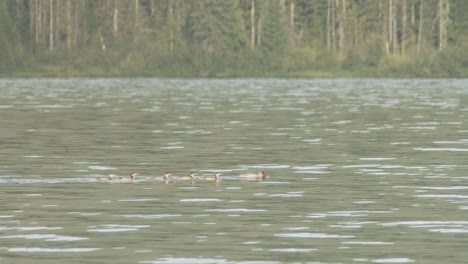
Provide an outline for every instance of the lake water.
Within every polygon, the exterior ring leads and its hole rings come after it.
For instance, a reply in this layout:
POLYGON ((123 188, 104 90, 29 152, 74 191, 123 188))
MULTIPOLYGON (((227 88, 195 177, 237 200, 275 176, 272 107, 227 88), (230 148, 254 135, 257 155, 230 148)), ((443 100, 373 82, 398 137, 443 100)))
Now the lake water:
POLYGON ((0 79, 0 263, 359 263, 468 263, 468 80, 381 79, 260 79, 217 80, 190 79, 0 79), (167 182, 144 180, 148 176, 162 175, 166 171, 179 176, 194 170, 200 177, 222 172, 221 182, 171 180, 167 182), (95 181, 96 177, 109 174, 126 175, 133 171, 140 173, 136 181, 95 181), (270 175, 265 181, 241 181, 236 176, 245 172, 256 172, 263 169, 270 175))

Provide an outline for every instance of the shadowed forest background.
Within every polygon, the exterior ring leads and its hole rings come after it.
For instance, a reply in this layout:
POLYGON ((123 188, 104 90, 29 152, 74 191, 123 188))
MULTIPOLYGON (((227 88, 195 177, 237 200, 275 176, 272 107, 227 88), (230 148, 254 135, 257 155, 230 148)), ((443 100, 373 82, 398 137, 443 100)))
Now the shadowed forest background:
POLYGON ((294 77, 371 77, 468 77, 468 1, 460 0, 213 0, 2 0, 0 4, 0 76, 135 76, 178 77, 259 77, 263 76, 294 77))

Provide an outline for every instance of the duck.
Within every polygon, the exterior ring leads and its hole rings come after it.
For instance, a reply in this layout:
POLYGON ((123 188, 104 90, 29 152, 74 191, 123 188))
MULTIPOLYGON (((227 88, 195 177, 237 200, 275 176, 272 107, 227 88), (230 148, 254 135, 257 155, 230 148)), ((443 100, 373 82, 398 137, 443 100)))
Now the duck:
POLYGON ((239 175, 239 176, 241 179, 250 180, 265 180, 268 176, 264 170, 262 170, 256 173, 244 173, 239 175))
POLYGON ((163 176, 159 176, 149 177, 147 179, 151 180, 155 180, 168 181, 169 180, 169 176, 173 175, 172 174, 168 172, 165 172, 163 176))
POLYGON ((186 176, 176 177, 177 180, 192 180, 192 181, 196 179, 195 174, 194 172, 190 172, 188 176, 186 176))
POLYGON ((107 174, 109 175, 97 177, 95 180, 99 181, 112 180, 117 176, 113 174, 107 174))
POLYGON ((133 181, 136 180, 136 176, 139 174, 135 172, 133 172, 128 176, 122 176, 117 179, 122 180, 129 180, 133 181))
POLYGON ((208 176, 204 177, 204 180, 207 181, 213 181, 218 182, 220 179, 221 173, 216 173, 212 176, 208 176))

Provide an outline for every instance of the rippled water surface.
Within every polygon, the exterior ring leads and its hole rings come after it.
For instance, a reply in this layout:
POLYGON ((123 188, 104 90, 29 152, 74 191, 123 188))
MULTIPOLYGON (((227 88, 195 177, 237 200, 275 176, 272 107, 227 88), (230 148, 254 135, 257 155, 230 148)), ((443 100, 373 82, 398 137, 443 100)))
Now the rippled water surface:
POLYGON ((468 256, 468 80, 286 79, 194 80, 146 79, 1 79, 0 85, 0 263, 381 263, 466 263, 468 256), (194 170, 199 178, 195 181, 171 179, 167 181, 147 180, 146 176, 161 176, 166 171, 181 177, 194 170), (126 175, 133 171, 140 173, 136 180, 95 181, 97 177, 109 174, 126 175), (238 174, 265 170, 269 176, 265 181, 242 181, 238 174), (215 172, 223 173, 219 182, 202 180, 215 172))

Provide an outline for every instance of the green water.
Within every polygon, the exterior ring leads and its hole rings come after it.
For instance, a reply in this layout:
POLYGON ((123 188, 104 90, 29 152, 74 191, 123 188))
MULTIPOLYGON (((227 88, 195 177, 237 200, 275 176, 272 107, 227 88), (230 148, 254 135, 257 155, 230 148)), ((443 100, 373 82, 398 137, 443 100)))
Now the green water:
POLYGON ((0 87, 0 263, 347 263, 466 263, 468 242, 468 80, 317 79, 246 79, 232 80, 148 79, 1 79, 0 87), (148 181, 145 177, 161 175, 166 171, 180 177, 194 170, 200 177, 222 172, 221 182, 193 181, 148 181), (140 174, 135 182, 123 181, 98 182, 94 178, 108 174, 127 175, 133 170, 140 174), (255 172, 263 169, 270 175, 266 181, 242 181, 236 176, 245 172, 255 172))

